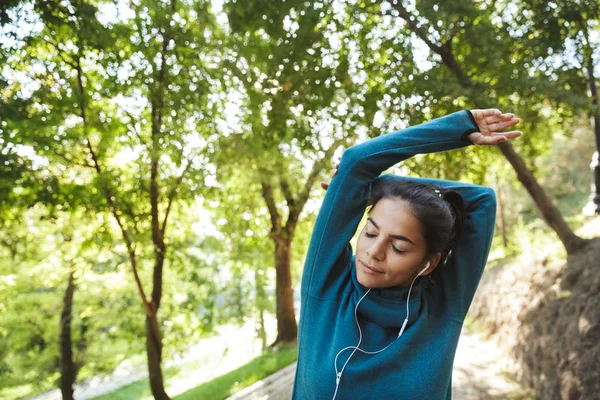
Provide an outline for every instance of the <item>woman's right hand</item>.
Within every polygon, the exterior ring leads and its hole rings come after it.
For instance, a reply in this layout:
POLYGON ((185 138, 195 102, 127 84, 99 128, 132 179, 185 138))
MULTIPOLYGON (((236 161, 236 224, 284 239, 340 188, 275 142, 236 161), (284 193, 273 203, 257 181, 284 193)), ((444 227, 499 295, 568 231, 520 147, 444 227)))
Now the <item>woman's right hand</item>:
POLYGON ((521 131, 514 131, 502 132, 502 130, 513 126, 521 122, 520 118, 515 117, 513 113, 503 113, 497 109, 488 109, 480 110, 470 110, 480 130, 481 131, 470 133, 467 137, 473 144, 480 145, 495 145, 519 137, 523 134, 521 131))

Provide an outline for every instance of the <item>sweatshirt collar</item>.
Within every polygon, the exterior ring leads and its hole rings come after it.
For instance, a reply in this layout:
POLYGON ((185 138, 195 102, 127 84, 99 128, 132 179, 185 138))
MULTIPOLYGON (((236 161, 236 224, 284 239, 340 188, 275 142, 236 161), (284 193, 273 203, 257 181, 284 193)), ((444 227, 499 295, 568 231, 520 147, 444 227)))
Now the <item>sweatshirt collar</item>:
MULTIPOLYGON (((395 328, 400 329, 407 313, 406 300, 409 291, 409 287, 396 287, 377 289, 372 289, 359 305, 358 314, 367 319, 385 328, 395 328)), ((421 306, 423 290, 423 283, 427 280, 420 276, 415 282, 410 293, 409 312, 409 316, 408 327, 417 319, 421 306)), ((358 282, 356 274, 355 260, 353 256, 351 272, 352 282, 356 290, 354 291, 355 303, 367 292, 368 287, 364 286, 358 282)))

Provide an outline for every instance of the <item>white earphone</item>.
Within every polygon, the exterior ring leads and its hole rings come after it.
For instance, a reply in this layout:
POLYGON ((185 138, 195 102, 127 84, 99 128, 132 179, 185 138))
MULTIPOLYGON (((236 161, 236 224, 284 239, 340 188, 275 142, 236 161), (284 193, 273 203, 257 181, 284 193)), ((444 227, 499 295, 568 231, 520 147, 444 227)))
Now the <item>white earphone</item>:
POLYGON ((406 303, 407 313, 406 317, 399 332, 398 337, 381 350, 372 352, 363 350, 359 347, 362 341, 362 331, 358 322, 357 313, 358 306, 371 290, 370 287, 358 302, 355 308, 355 321, 359 331, 359 343, 355 346, 348 346, 338 352, 335 358, 334 365, 336 373, 336 388, 332 400, 336 398, 340 381, 346 366, 354 354, 357 350, 365 354, 376 354, 381 352, 388 348, 393 343, 403 334, 409 319, 409 303, 412 287, 416 279, 421 275, 430 267, 431 263, 429 260, 422 270, 421 270, 413 280, 409 289, 406 303), (354 350, 343 365, 342 369, 338 373, 337 366, 337 359, 341 353, 349 349, 354 349, 354 350))
POLYGON ((417 276, 419 276, 425 272, 429 267, 431 263, 432 262, 428 261, 425 267, 419 272, 417 276))
MULTIPOLYGON (((404 331, 405 328, 408 322, 409 312, 409 303, 408 301, 410 297, 410 293, 412 288, 412 283, 408 293, 407 302, 407 315, 404 321, 400 331, 398 335, 398 337, 400 337, 404 331)), ((419 272, 415 278, 415 279, 425 272, 429 267, 431 263, 428 261, 425 267, 419 272)), ((414 284, 414 279, 413 282, 414 284)))

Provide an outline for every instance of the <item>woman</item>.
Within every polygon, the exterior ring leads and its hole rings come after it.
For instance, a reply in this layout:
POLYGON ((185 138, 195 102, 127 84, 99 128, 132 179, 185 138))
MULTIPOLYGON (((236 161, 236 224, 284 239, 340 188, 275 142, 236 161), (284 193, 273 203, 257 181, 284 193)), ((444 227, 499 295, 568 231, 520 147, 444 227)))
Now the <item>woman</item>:
POLYGON ((388 399, 433 400, 451 398, 451 376, 454 356, 462 325, 485 266, 493 235, 495 218, 495 193, 487 187, 442 180, 378 175, 393 165, 413 155, 461 148, 470 145, 492 145, 521 136, 521 131, 499 132, 518 123, 519 119, 494 109, 457 112, 421 125, 384 135, 347 149, 329 186, 315 225, 307 255, 302 280, 298 360, 293 399, 388 399), (367 222, 358 239, 355 256, 349 243, 368 205, 372 207, 367 222))

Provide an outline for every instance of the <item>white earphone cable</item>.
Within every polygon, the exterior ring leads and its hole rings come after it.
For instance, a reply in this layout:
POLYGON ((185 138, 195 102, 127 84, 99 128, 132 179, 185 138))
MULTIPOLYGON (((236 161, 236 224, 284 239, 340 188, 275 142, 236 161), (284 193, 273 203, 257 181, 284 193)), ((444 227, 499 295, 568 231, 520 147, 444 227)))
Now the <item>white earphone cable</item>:
POLYGON ((345 348, 338 352, 334 361, 334 366, 336 373, 336 387, 333 398, 332 400, 335 400, 338 390, 340 381, 344 370, 349 361, 360 345, 362 338, 362 331, 358 322, 357 315, 357 310, 360 303, 367 295, 371 289, 370 287, 368 290, 361 298, 357 303, 354 314, 356 323, 359 331, 359 340, 357 346, 349 346, 345 348), (337 359, 341 353, 350 348, 354 348, 354 350, 343 365, 342 369, 338 373, 337 366, 337 359))
POLYGON ((421 271, 413 280, 409 289, 406 302, 407 312, 406 317, 399 332, 398 337, 383 348, 377 351, 366 351, 359 348, 362 341, 362 331, 359 324, 357 314, 358 306, 371 290, 371 288, 366 292, 356 304, 354 313, 356 325, 357 325, 359 333, 359 340, 356 346, 348 346, 339 351, 336 356, 334 362, 334 366, 336 374, 336 388, 332 400, 336 399, 341 378, 346 366, 357 350, 365 354, 371 354, 371 355, 379 353, 383 351, 393 344, 403 333, 407 325, 409 318, 409 306, 410 294, 414 283, 419 276, 426 270, 429 265, 429 263, 426 268, 421 271), (340 354, 351 348, 355 349, 350 355, 342 367, 342 368, 338 373, 337 366, 337 361, 340 354))

